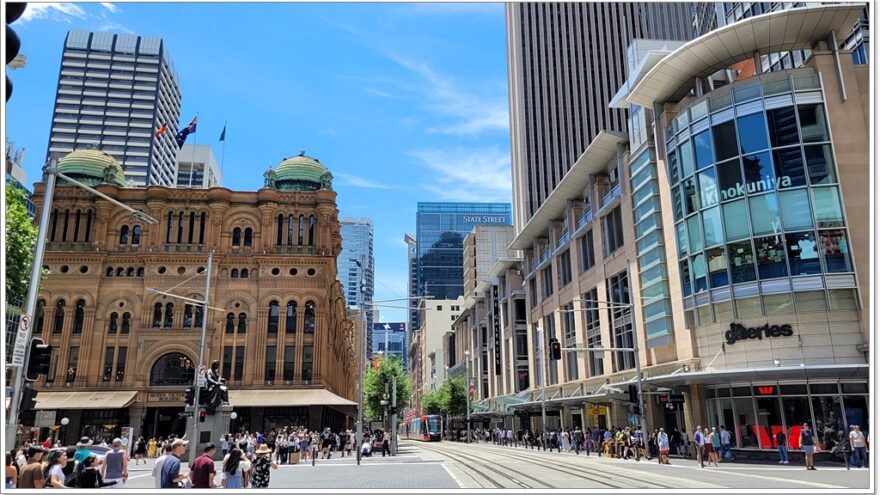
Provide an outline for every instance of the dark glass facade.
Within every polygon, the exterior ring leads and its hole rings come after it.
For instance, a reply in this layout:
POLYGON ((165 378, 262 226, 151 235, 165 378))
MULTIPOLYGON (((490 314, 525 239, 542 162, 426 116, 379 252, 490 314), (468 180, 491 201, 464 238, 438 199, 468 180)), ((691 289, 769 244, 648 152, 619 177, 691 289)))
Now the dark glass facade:
POLYGON ((418 203, 417 214, 417 254, 418 294, 431 296, 436 299, 455 299, 463 295, 463 239, 475 225, 512 225, 511 205, 507 203, 418 203))
POLYGON ((856 288, 852 262, 823 95, 818 75, 810 68, 752 78, 717 91, 682 111, 666 130, 667 149, 681 278, 686 308, 734 298, 732 292, 753 295, 764 294, 828 288, 856 288), (842 279, 828 280, 840 274, 850 274, 849 282, 842 279))

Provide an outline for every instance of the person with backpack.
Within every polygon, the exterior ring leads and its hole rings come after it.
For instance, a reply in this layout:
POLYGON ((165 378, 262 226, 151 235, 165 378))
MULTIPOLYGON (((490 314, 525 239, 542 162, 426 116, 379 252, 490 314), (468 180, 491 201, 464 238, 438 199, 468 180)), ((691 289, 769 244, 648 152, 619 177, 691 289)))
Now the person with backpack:
POLYGON ((105 482, 95 463, 99 463, 97 456, 91 455, 83 461, 77 468, 78 473, 76 477, 75 487, 83 489, 93 489, 116 485, 118 481, 105 482))

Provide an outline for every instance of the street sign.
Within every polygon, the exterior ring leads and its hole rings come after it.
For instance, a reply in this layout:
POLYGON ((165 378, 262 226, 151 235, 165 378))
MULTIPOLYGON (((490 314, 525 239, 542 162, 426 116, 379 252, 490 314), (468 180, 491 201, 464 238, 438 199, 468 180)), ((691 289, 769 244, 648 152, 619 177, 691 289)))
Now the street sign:
POLYGON ((603 408, 599 407, 594 407, 596 408, 592 408, 588 409, 590 415, 595 416, 599 416, 603 414, 604 413, 603 408))
POLYGON ((11 363, 10 365, 20 367, 24 365, 25 355, 29 344, 28 341, 28 333, 31 322, 31 316, 24 314, 22 314, 20 318, 18 329, 16 336, 11 363))
POLYGON ((193 417, 193 412, 191 411, 183 411, 185 412, 180 412, 179 411, 178 416, 183 417, 193 417))
POLYGON ((197 379, 197 386, 201 388, 207 387, 206 386, 206 369, 204 366, 200 366, 198 370, 197 379))

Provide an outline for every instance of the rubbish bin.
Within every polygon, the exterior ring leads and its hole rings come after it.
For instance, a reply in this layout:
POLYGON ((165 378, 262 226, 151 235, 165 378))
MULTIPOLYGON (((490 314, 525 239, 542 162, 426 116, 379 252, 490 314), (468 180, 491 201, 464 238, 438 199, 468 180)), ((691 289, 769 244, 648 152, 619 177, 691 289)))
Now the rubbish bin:
POLYGON ((288 460, 289 464, 293 465, 294 464, 298 464, 300 461, 300 453, 297 449, 297 451, 293 451, 289 453, 289 457, 288 460))

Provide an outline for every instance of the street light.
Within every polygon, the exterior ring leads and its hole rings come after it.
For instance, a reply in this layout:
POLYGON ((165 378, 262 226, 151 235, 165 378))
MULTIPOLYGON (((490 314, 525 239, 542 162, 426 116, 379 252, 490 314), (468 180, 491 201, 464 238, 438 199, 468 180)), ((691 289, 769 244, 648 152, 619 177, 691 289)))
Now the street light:
MULTIPOLYGON (((40 285, 49 220, 56 183, 56 177, 60 177, 72 184, 96 195, 131 213, 141 220, 151 224, 159 224, 158 220, 138 210, 132 208, 94 189, 59 172, 57 157, 52 156, 44 168, 44 174, 46 178, 46 183, 36 243, 32 270, 30 278, 25 310, 21 317, 32 318, 35 313, 38 293, 40 285)), ((19 424, 19 409, 24 380, 29 358, 29 354, 25 354, 21 367, 16 373, 10 405, 6 434, 6 447, 9 451, 14 447, 19 424)), ((28 326, 24 335, 24 344, 27 353, 28 345, 32 337, 32 326, 28 326)))
POLYGON ((66 426, 68 425, 70 421, 69 418, 65 417, 63 417, 60 421, 60 422, 62 426, 66 426))
POLYGON ((466 443, 470 443, 470 437, 471 439, 470 430, 470 392, 472 384, 473 379, 470 374, 470 350, 465 350, 466 375, 468 379, 466 394, 466 418, 467 438, 466 443))
MULTIPOLYGON (((638 343, 638 338, 633 338, 633 348, 603 347, 575 348, 561 348, 561 351, 570 352, 633 352, 635 363, 638 395, 640 423, 642 431, 643 443, 648 436, 644 395, 638 343)), ((588 311, 594 309, 599 309, 598 306, 603 305, 605 309, 618 309, 622 308, 629 311, 631 317, 634 304, 621 302, 583 299, 577 299, 582 302, 590 303, 589 307, 585 308, 565 310, 559 310, 564 312, 588 311)), ((633 321, 633 329, 635 325, 633 321)))

